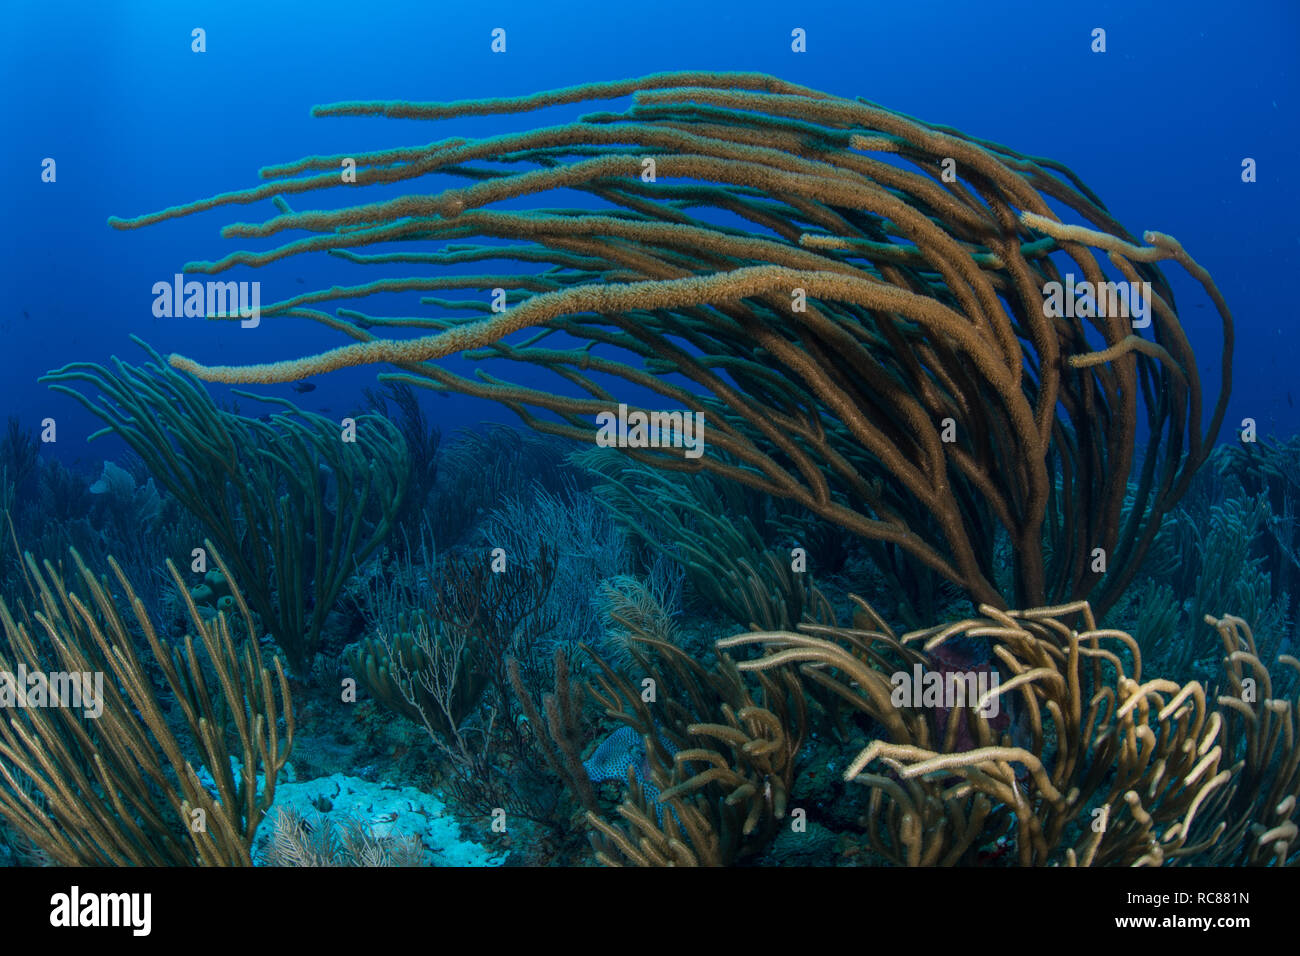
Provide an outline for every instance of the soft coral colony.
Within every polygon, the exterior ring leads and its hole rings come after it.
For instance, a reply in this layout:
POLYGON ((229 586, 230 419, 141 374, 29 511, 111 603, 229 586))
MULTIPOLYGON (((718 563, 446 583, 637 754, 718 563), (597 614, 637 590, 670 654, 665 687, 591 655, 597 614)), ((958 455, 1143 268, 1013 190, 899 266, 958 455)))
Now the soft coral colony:
MULTIPOLYGON (((1233 342, 1231 313, 1206 271, 1172 237, 1128 234, 1083 182, 1061 165, 861 102, 753 74, 670 73, 511 98, 456 103, 355 102, 316 107, 315 114, 434 120, 529 113, 593 101, 631 100, 623 110, 585 113, 576 121, 350 156, 316 156, 263 170, 261 185, 131 219, 110 220, 133 229, 225 205, 275 200, 278 215, 225 227, 222 236, 282 241, 189 264, 191 274, 323 252, 355 266, 420 266, 409 275, 296 294, 261 309, 265 319, 320 322, 352 342, 319 354, 250 366, 212 366, 176 354, 145 369, 71 366, 52 376, 96 383, 110 400, 92 403, 111 428, 132 438, 155 474, 181 500, 191 499, 295 669, 309 661, 323 616, 355 566, 377 547, 405 490, 409 440, 377 416, 363 424, 369 444, 332 463, 342 493, 323 514, 311 482, 273 474, 279 454, 268 429, 249 464, 209 428, 152 401, 168 431, 143 435, 150 396, 182 396, 222 436, 249 425, 209 412, 196 379, 266 386, 350 366, 386 363, 385 382, 494 399, 547 436, 593 444, 599 416, 627 401, 619 386, 701 415, 708 437, 701 458, 655 447, 575 456, 604 482, 599 491, 627 534, 706 581, 739 626, 754 626, 702 650, 652 588, 590 580, 622 638, 618 650, 555 643, 553 656, 522 648, 518 629, 557 629, 543 611, 563 560, 542 543, 526 561, 529 578, 510 585, 461 558, 442 565, 437 585, 388 591, 393 633, 370 638, 350 657, 362 684, 422 724, 460 771, 465 807, 502 807, 563 831, 580 819, 601 863, 710 864, 757 859, 788 832, 806 795, 811 741, 838 748, 839 799, 857 808, 850 838, 864 858, 913 865, 988 861, 991 846, 1022 864, 1293 863, 1300 764, 1295 702, 1285 697, 1300 663, 1284 654, 1273 674, 1249 625, 1214 607, 1215 617, 1193 623, 1223 645, 1217 677, 1144 672, 1145 651, 1129 632, 1098 623, 1123 604, 1166 522, 1210 456, 1227 407, 1233 342), (955 709, 897 705, 889 675, 950 655, 1000 674, 1001 718, 972 701, 955 709), (1220 394, 1204 407, 1199 369, 1159 262, 1185 269, 1218 311, 1222 329, 1220 394), (798 516, 780 527, 823 544, 818 554, 853 547, 872 573, 831 593, 762 551, 775 513, 798 516), (1149 325, 1104 310, 1045 308, 1049 289, 1078 279, 1100 289, 1115 278, 1149 290, 1149 325), (374 201, 332 209, 299 208, 356 162, 348 189, 378 188, 374 201), (956 621, 899 634, 865 599, 872 586, 898 601, 897 618, 923 625, 969 601, 956 621), (384 316, 363 301, 392 292, 423 293, 427 317, 384 316), (525 363, 521 380, 457 374, 437 361, 452 354, 494 367, 525 363), (203 474, 261 483, 245 500, 199 492, 203 474), (495 753, 509 751, 536 779, 503 773, 495 753), (296 487, 293 508, 269 515, 278 488, 296 487), (321 597, 306 615, 284 588, 321 597), (454 289, 479 290, 483 303, 439 298, 454 289), (511 262, 499 273, 466 273, 477 262, 511 262), (593 200, 577 209, 561 198, 575 189, 593 200), (486 293, 504 289, 507 308, 492 310, 486 293), (556 390, 539 387, 538 368, 556 375, 556 390)), ((287 411, 277 422, 309 459, 329 425, 287 411)), ((129 804, 103 808, 132 835, 162 823, 129 804)), ((250 838, 261 805, 250 791, 226 839, 250 838)), ((28 805, 0 804, 39 843, 41 826, 28 805)), ((35 773, 35 786, 53 805, 67 787, 57 773, 35 773)), ((43 731, 6 738, 6 756, 42 747, 43 731)), ((5 613, 11 646, 24 630, 5 613)))

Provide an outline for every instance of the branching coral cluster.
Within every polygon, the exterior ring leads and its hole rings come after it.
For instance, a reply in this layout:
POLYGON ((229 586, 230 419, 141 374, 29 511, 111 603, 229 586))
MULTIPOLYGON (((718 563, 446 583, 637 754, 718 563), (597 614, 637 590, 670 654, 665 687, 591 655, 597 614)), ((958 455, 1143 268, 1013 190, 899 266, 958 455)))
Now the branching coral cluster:
POLYGON ((345 440, 341 425, 280 400, 251 398, 283 405, 283 413, 253 419, 220 409, 200 384, 162 364, 159 356, 145 347, 157 361, 138 367, 114 359, 112 367, 76 362, 43 377, 52 389, 73 397, 108 424, 102 433, 113 430, 140 456, 154 476, 200 520, 225 553, 266 628, 270 630, 296 670, 308 671, 327 616, 354 568, 382 543, 400 510, 411 471, 407 446, 396 426, 376 415, 355 419, 353 440, 345 440), (101 390, 95 401, 70 385, 86 381, 101 390))
POLYGON ((572 457, 575 462, 600 475, 605 482, 596 488, 599 499, 620 524, 663 557, 680 562, 698 594, 711 606, 722 610, 735 625, 776 629, 792 627, 802 620, 806 607, 819 614, 821 597, 804 573, 792 570, 789 549, 780 553, 767 548, 752 519, 738 485, 713 481, 708 475, 676 474, 631 461, 612 449, 592 449, 572 457))
MULTIPOLYGON (((1239 618, 1209 619, 1224 641, 1223 680, 1216 698, 1201 683, 1142 678, 1140 648, 1124 631, 1098 627, 1087 602, 1021 612, 982 607, 984 616, 897 635, 862 601, 852 629, 806 624, 797 631, 748 633, 717 642, 720 656, 712 670, 645 635, 640 644, 656 661, 638 656, 639 669, 667 690, 658 707, 647 707, 632 687, 606 667, 599 681, 607 714, 643 735, 646 769, 629 774, 618 825, 588 810, 598 857, 607 864, 686 865, 732 863, 769 837, 791 804, 792 765, 807 726, 803 695, 787 682, 800 672, 813 700, 870 719, 878 736, 849 763, 842 777, 869 790, 862 839, 882 860, 909 866, 977 864, 996 846, 1021 865, 1295 864, 1300 753, 1296 700, 1276 694, 1268 668, 1261 663, 1249 628, 1239 618), (992 660, 1011 676, 948 709, 897 701, 892 675, 934 665, 950 642, 989 642, 992 660), (720 705, 726 724, 710 723, 701 713, 720 705), (736 663, 729 654, 757 647, 762 655, 736 663), (759 694, 745 688, 754 675, 763 680, 759 694), (1001 721, 987 706, 997 700, 1001 721)), ((1300 671, 1300 660, 1283 655, 1281 665, 1300 671)))
POLYGON ((991 833, 1013 834, 1020 864, 1077 863, 1159 864, 1165 859, 1206 849, 1187 842, 1199 806, 1230 779, 1220 738, 1222 715, 1211 711, 1201 684, 1142 679, 1140 648, 1125 632, 1098 628, 1087 603, 1006 613, 985 605, 982 617, 939 626, 897 638, 887 630, 804 628, 805 633, 750 634, 721 641, 723 648, 757 644, 772 652, 740 667, 762 671, 797 663, 808 677, 835 688, 840 698, 879 722, 885 732, 850 763, 844 777, 872 788, 866 831, 874 847, 887 858, 908 865, 946 865, 972 861, 991 833), (912 666, 903 648, 916 643, 928 655, 957 638, 986 638, 1008 679, 939 721, 939 709, 896 706, 888 673, 912 666), (999 729, 983 709, 995 696, 1018 720, 999 729), (970 743, 965 749, 953 745, 963 723, 970 743))
MULTIPOLYGON (((110 559, 114 583, 96 577, 74 551, 69 580, 47 561, 42 568, 29 554, 25 561, 32 601, 11 606, 0 598, 0 626, 6 643, 0 649, 0 667, 9 677, 24 670, 85 678, 83 704, 102 712, 92 721, 67 705, 15 707, 0 725, 0 814, 58 865, 251 865, 250 849, 256 828, 273 801, 277 779, 293 744, 294 725, 289 686, 278 658, 273 673, 261 660, 250 612, 238 590, 231 588, 235 612, 205 620, 192 600, 185 600, 193 632, 178 642, 160 637, 122 570, 110 559), (154 684, 158 670, 180 711, 184 737, 176 736, 154 684), (144 635, 152 662, 136 649, 135 629, 144 635), (90 674, 102 680, 92 691, 90 674), (206 770, 207 783, 195 768, 206 770)), ((184 594, 183 578, 168 561, 170 577, 184 594)), ((224 574, 230 571, 213 551, 224 574)))
POLYGON ((727 655, 710 668, 700 664, 679 648, 643 633, 633 640, 634 672, 644 675, 638 688, 604 662, 591 690, 609 718, 637 732, 646 751, 645 768, 639 775, 630 768, 626 795, 617 810, 623 824, 614 824, 589 807, 587 815, 598 860, 608 865, 720 865, 734 863, 764 846, 785 819, 798 756, 809 727, 805 697, 792 675, 781 673, 746 679, 727 655))
MULTIPOLYGON (((883 109, 754 74, 684 73, 589 85, 512 99, 447 103, 345 103, 316 109, 321 116, 396 116, 429 120, 497 114, 632 96, 632 107, 556 126, 355 156, 357 187, 412 185, 412 194, 341 209, 294 212, 225 228, 226 237, 261 239, 301 230, 310 234, 261 252, 239 252, 186 269, 214 273, 322 249, 365 264, 415 262, 431 267, 421 274, 305 293, 269 306, 263 315, 313 318, 358 341, 320 355, 246 367, 212 367, 175 355, 171 363, 206 378, 231 382, 283 382, 349 365, 387 361, 405 369, 407 382, 495 398, 544 431, 592 440, 592 416, 616 405, 609 385, 620 380, 707 418, 709 452, 697 463, 670 449, 630 452, 664 468, 702 468, 795 503, 956 583, 978 601, 1007 606, 995 576, 994 541, 1004 534, 1015 556, 1015 602, 1021 606, 1088 596, 1102 609, 1113 602, 1218 433, 1230 381, 1231 317, 1208 275, 1170 238, 1151 232, 1140 246, 1068 169, 883 109), (1174 259, 1200 281, 1224 320, 1223 390, 1204 432, 1199 374, 1168 283, 1153 262, 1174 259), (398 291, 455 289, 508 290, 516 303, 491 316, 382 317, 344 308, 329 316, 316 303, 398 291), (1124 315, 1051 314, 1046 287, 1071 275, 1096 285, 1111 281, 1091 249, 1103 250, 1120 279, 1151 286, 1151 338, 1142 338, 1124 315), (473 356, 543 366, 568 382, 568 393, 458 375, 429 361, 466 350, 473 356), (1150 431, 1133 509, 1120 521, 1142 413, 1150 431), (448 266, 490 258, 513 260, 540 272, 444 275, 448 266), (601 201, 601 208, 518 207, 562 190, 582 190, 601 201), (383 243, 432 239, 446 244, 433 253, 383 252, 383 243), (463 177, 470 185, 432 192, 421 180, 436 173, 463 177), (385 337, 404 328, 436 330, 416 338, 385 337), (556 330, 579 344, 542 344, 556 330), (1094 561, 1095 548, 1109 555, 1104 578, 1094 561), (522 341, 505 340, 528 327, 544 330, 522 341)), ((111 224, 132 229, 217 206, 311 193, 340 183, 340 155, 262 169, 266 184, 111 224)))

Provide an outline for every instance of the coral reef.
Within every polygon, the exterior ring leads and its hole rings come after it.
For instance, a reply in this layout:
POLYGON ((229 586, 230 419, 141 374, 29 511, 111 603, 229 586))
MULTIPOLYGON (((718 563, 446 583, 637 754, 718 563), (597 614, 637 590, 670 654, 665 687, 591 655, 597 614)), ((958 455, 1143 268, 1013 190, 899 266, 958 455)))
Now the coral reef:
POLYGON ((457 733, 478 704, 486 686, 487 676, 478 663, 478 649, 465 629, 449 630, 450 621, 431 619, 428 614, 418 610, 409 617, 400 616, 394 624, 399 630, 391 634, 383 631, 345 650, 345 657, 353 673, 370 694, 390 709, 416 723, 423 723, 438 740, 457 733))
MULTIPOLYGON (((630 455, 676 471, 701 469, 795 503, 868 542, 885 568, 901 554, 995 607, 1088 598, 1104 612, 1126 588, 1158 528, 1214 445, 1231 385, 1232 315, 1206 272, 1171 238, 1152 231, 1139 246, 1068 168, 866 104, 756 74, 690 72, 587 85, 511 99, 442 103, 346 103, 317 108, 316 115, 405 117, 431 121, 455 116, 508 114, 631 95, 628 111, 590 114, 565 125, 357 156, 356 189, 441 175, 470 177, 472 184, 338 209, 294 212, 225 228, 227 238, 264 238, 299 229, 311 235, 261 252, 236 252, 186 269, 210 274, 314 251, 342 252, 399 239, 456 239, 456 250, 423 259, 434 266, 477 254, 514 258, 514 247, 463 242, 469 237, 526 239, 519 261, 553 263, 538 275, 418 275, 296 295, 262 310, 321 321, 356 341, 318 355, 242 367, 210 366, 173 354, 172 365, 215 382, 284 382, 352 365, 387 362, 405 370, 389 379, 500 400, 540 431, 592 442, 599 428, 585 418, 616 409, 609 383, 621 380, 708 419, 710 440, 695 461, 680 447, 628 449, 630 455), (498 314, 412 320, 346 311, 332 317, 307 305, 382 292, 466 287, 529 293, 498 314), (1199 371, 1158 261, 1177 262, 1201 285, 1223 320, 1222 389, 1204 432, 1199 371), (490 377, 465 379, 431 360, 457 353, 542 366, 582 390, 584 399, 490 377), (496 208, 499 203, 581 188, 607 203, 594 210, 496 208), (1060 309, 1052 299, 1077 272, 1110 306, 1060 309), (1149 291, 1135 303, 1153 338, 1140 338, 1118 302, 1119 282, 1149 291), (1119 522, 1144 414, 1147 435, 1134 508, 1119 522), (1009 597, 995 581, 999 536, 1009 541, 1015 576, 1009 597), (739 217, 759 231, 717 225, 709 211, 739 217), (562 349, 538 344, 558 330, 579 343, 562 349), (432 329, 417 338, 385 338, 372 330, 432 329), (1089 555, 1099 547, 1109 556, 1104 576, 1089 555), (1053 205, 1087 224, 1062 224, 1053 205), (505 338, 529 328, 541 330, 520 343, 505 338), (947 162, 953 174, 936 181, 931 170, 947 162), (1103 252, 1117 280, 1104 271, 1092 249, 1103 252)), ((336 187, 338 157, 311 157, 262 171, 265 184, 109 224, 129 230, 219 206, 336 187)), ((366 253, 369 263, 406 261, 403 253, 366 253)))
POLYGON ((573 457, 576 462, 601 475, 605 482, 596 488, 601 502, 631 534, 661 555, 680 562, 692 587, 707 606, 720 610, 735 625, 775 629, 792 627, 803 619, 806 610, 819 613, 810 574, 793 571, 791 555, 795 541, 787 538, 785 550, 770 546, 758 529, 777 524, 761 511, 765 502, 733 483, 720 483, 705 475, 675 475, 624 458, 612 450, 594 449, 573 457))
POLYGON ((864 828, 873 849, 892 862, 913 866, 974 863, 981 849, 999 839, 1011 839, 1021 865, 1147 865, 1241 855, 1251 862, 1289 860, 1296 833, 1297 740, 1292 725, 1297 701, 1276 698, 1248 630, 1238 618, 1210 619, 1225 643, 1225 692, 1212 701, 1201 683, 1142 678, 1141 650, 1130 634, 1098 627, 1086 601, 1016 613, 981 607, 985 617, 941 625, 897 638, 890 630, 802 627, 802 633, 749 634, 722 641, 720 648, 760 645, 768 653, 738 665, 742 671, 770 672, 796 663, 806 679, 818 681, 880 725, 883 731, 847 765, 843 777, 872 791, 864 828), (917 645, 930 660, 946 644, 967 636, 985 637, 1009 678, 944 718, 942 709, 898 706, 886 673, 910 663, 908 645, 917 645), (1017 717, 1000 725, 984 711, 995 697, 1017 717), (1261 696, 1243 693, 1246 676, 1262 679, 1261 696), (957 730, 964 727, 968 740, 963 747, 957 730))
POLYGON ((343 437, 347 427, 280 401, 285 411, 262 421, 220 410, 200 385, 163 365, 160 358, 140 342, 156 361, 138 368, 115 359, 111 367, 75 362, 42 378, 53 389, 73 397, 102 419, 139 454, 152 474, 201 521, 228 558, 253 607, 299 674, 308 674, 328 614, 354 568, 384 541, 402 504, 410 468, 405 440, 387 420, 367 415, 353 421, 351 441, 343 437), (95 402, 67 384, 88 381, 103 393, 95 402))
POLYGON ((73 363, 44 377, 55 391, 76 398, 135 454, 102 464, 94 481, 38 454, 39 444, 14 419, 0 444, 0 503, 15 537, 61 554, 70 543, 90 554, 120 552, 110 581, 72 551, 70 572, 32 558, 0 566, 0 669, 46 667, 107 675, 103 720, 87 725, 66 709, 21 709, 0 726, 0 849, 17 862, 389 866, 555 863, 604 865, 1294 865, 1300 862, 1300 665, 1287 638, 1298 569, 1300 456, 1291 444, 1215 451, 1231 387, 1233 318, 1209 275, 1173 238, 1149 231, 1139 242, 1066 166, 857 101, 755 74, 689 71, 505 99, 318 106, 317 115, 425 119, 560 113, 582 103, 631 99, 554 125, 348 156, 356 163, 355 197, 325 210, 290 206, 338 184, 339 157, 321 155, 262 170, 263 185, 111 223, 121 230, 270 198, 279 213, 222 237, 269 241, 186 272, 263 265, 324 252, 348 268, 415 266, 408 275, 300 292, 260 309, 263 317, 300 318, 354 341, 320 354, 251 366, 210 366, 178 354, 141 365, 73 363), (257 418, 219 408, 200 381, 282 383, 356 365, 389 364, 365 411, 338 423, 280 400, 236 392, 275 411, 257 418), (1161 263, 1181 267, 1218 314, 1220 394, 1203 397, 1200 365, 1161 263), (495 425, 443 441, 424 389, 499 402, 526 431, 495 425), (647 415, 655 439, 629 428, 612 449, 602 419, 647 415), (280 659, 264 662, 259 641, 268 630, 293 669, 300 727, 280 659), (419 295, 423 316, 375 314, 389 293, 419 295), (1061 308, 1060 289, 1083 280, 1086 295, 1061 308), (175 568, 207 535, 188 581, 175 568), (286 762, 296 734, 305 781, 286 762), (583 191, 596 205, 571 209, 566 191, 583 191), (471 378, 440 358, 482 363, 471 378))
MULTIPOLYGON (((100 709, 97 719, 87 722, 65 694, 59 707, 29 702, 0 725, 0 813, 50 860, 62 865, 251 865, 250 848, 256 829, 274 796, 276 779, 292 747, 294 727, 289 688, 279 660, 274 660, 275 680, 258 655, 249 610, 236 588, 231 588, 238 616, 219 614, 209 623, 189 601, 191 633, 180 644, 161 640, 117 562, 109 561, 121 600, 72 552, 75 577, 68 586, 56 567, 26 558, 33 605, 0 603, 0 618, 7 646, 0 653, 0 669, 12 680, 14 673, 64 674, 85 682, 80 701, 87 710, 100 709), (171 730, 150 669, 156 668, 180 711, 186 744, 171 730), (136 651, 132 623, 143 633, 152 656, 148 665, 136 651), (256 787, 258 771, 266 771, 264 787, 256 787), (210 785, 203 784, 196 766, 207 772, 210 785), (89 675, 100 675, 92 692, 89 675)), ((184 588, 181 576, 169 561, 168 569, 177 588, 184 588)), ((224 574, 230 572, 209 546, 224 574)))
POLYGON ((268 825, 261 829, 253 851, 256 864, 271 866, 498 866, 503 858, 480 844, 461 838, 460 828, 444 803, 435 796, 409 788, 369 782, 339 774, 308 781, 283 783, 278 787, 275 802, 268 811, 268 825))

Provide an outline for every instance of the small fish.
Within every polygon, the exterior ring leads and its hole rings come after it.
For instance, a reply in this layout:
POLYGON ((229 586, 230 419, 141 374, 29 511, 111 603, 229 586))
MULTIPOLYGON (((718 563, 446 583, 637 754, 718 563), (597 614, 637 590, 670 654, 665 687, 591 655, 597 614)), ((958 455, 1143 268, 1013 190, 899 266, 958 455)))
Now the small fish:
POLYGON ((1294 407, 1294 403, 1293 400, 1292 395, 1288 390, 1287 395, 1288 407, 1294 407))
POLYGON ((296 282, 299 284, 305 284, 305 280, 301 277, 296 277, 296 282))
POLYGON ((291 384, 291 388, 296 392, 301 393, 307 393, 315 390, 317 385, 303 381, 299 381, 291 384))
POLYGON ((22 314, 25 319, 30 319, 30 313, 26 310, 22 310, 22 314))

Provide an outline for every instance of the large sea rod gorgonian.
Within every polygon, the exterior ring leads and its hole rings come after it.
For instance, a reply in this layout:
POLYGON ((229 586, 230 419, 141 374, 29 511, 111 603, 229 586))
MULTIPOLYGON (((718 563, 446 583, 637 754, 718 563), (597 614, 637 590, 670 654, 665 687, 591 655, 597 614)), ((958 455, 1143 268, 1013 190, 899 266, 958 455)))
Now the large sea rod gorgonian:
POLYGON ((553 126, 350 156, 319 156, 261 170, 265 185, 110 223, 127 230, 219 206, 274 199, 281 213, 261 223, 228 225, 222 236, 243 239, 307 233, 271 248, 186 265, 186 272, 213 273, 321 251, 363 264, 410 263, 415 274, 298 294, 263 309, 261 315, 311 318, 356 341, 325 353, 244 367, 210 366, 173 354, 171 364, 210 381, 281 383, 355 364, 392 363, 406 382, 498 400, 543 432, 593 440, 596 414, 616 407, 619 380, 707 418, 707 452, 696 461, 669 447, 627 451, 664 469, 702 469, 794 502, 872 543, 878 564, 927 568, 961 586, 974 600, 1005 608, 1085 598, 1105 610, 1125 587, 1156 531, 1215 441, 1230 390, 1233 322, 1207 273, 1171 237, 1148 232, 1139 244, 1068 168, 859 101, 843 99, 758 74, 665 73, 514 98, 445 103, 353 102, 316 107, 317 116, 378 116, 434 120, 528 112, 587 101, 631 97, 630 106, 553 126), (1175 260, 1203 286, 1223 321, 1222 390, 1205 424, 1198 367, 1158 260, 1175 260), (1049 283, 1150 283, 1150 327, 1082 296, 1077 308, 1050 309, 1049 283), (556 392, 488 376, 462 377, 434 362, 455 353, 543 366, 560 376, 556 392), (429 317, 390 317, 319 305, 386 293, 478 289, 471 303, 429 297, 429 317), (294 211, 285 198, 345 184, 346 160, 356 160, 355 180, 345 188, 409 186, 409 194, 345 208, 294 211), (513 261, 513 271, 466 276, 453 267, 486 260, 513 261), (1013 554, 1014 582, 997 580, 995 553, 1001 539, 1013 554), (594 197, 584 208, 541 204, 568 189, 594 197), (494 313, 488 304, 493 289, 504 289, 507 308, 494 313))

